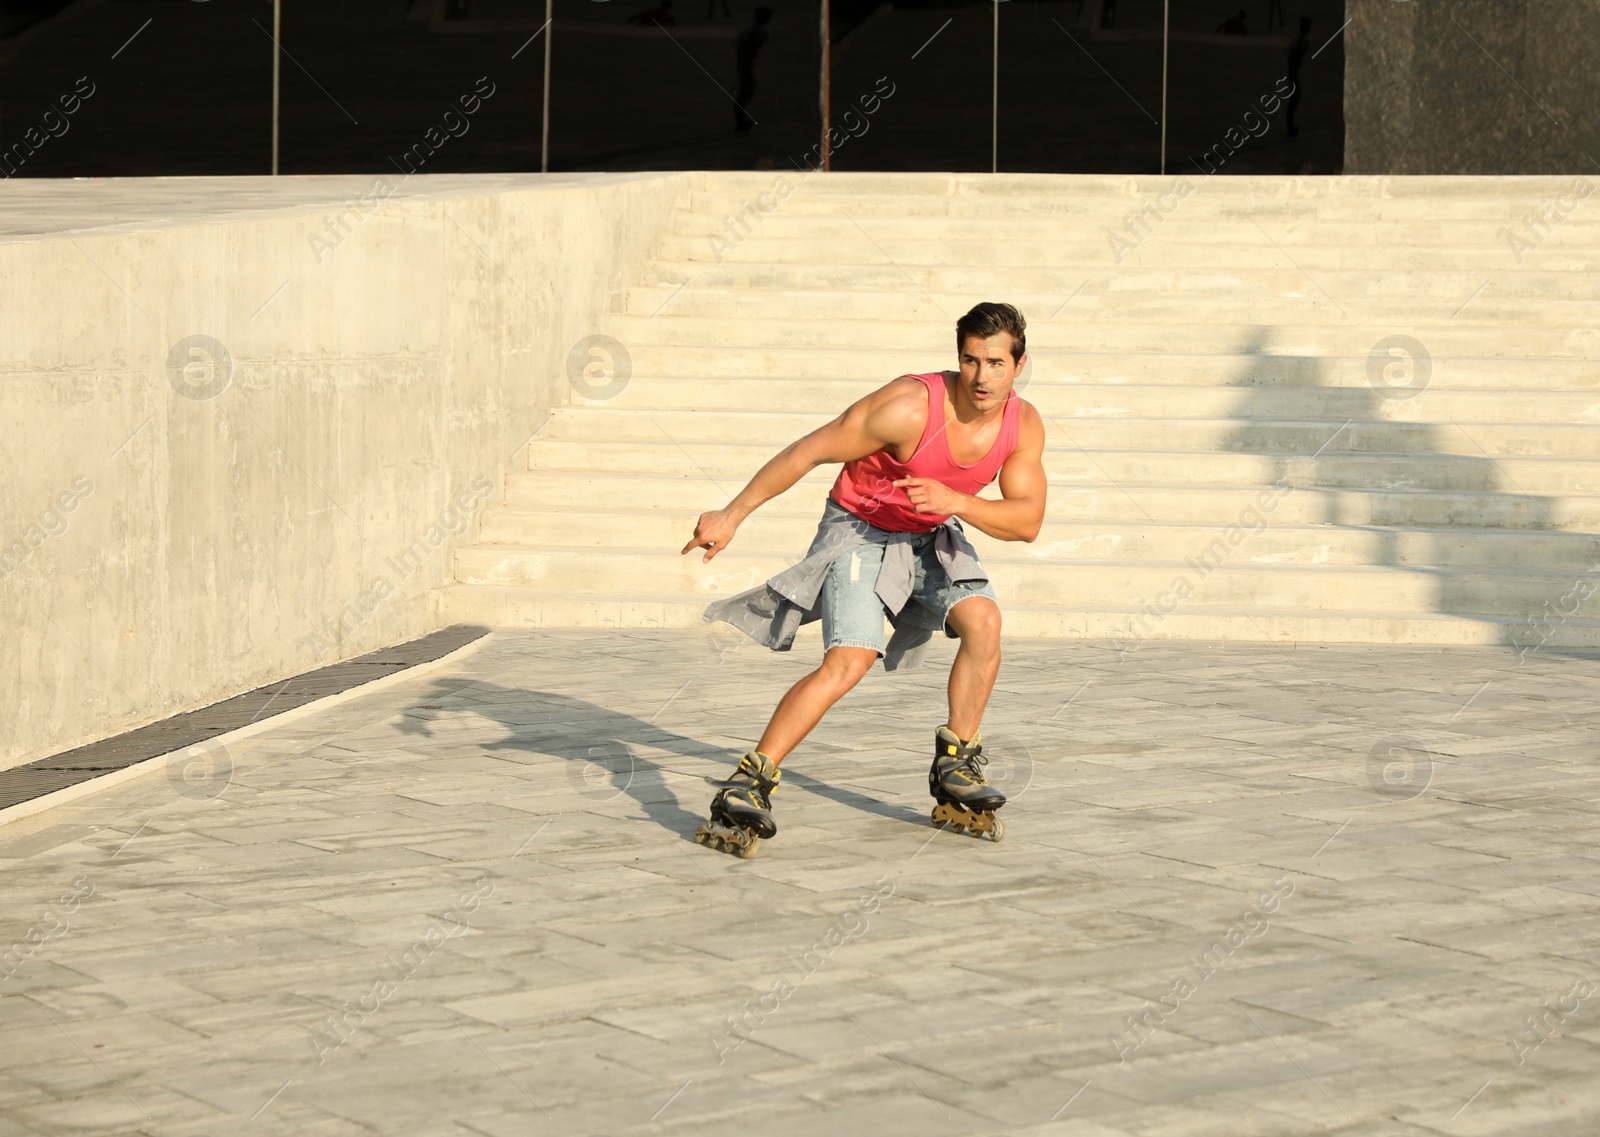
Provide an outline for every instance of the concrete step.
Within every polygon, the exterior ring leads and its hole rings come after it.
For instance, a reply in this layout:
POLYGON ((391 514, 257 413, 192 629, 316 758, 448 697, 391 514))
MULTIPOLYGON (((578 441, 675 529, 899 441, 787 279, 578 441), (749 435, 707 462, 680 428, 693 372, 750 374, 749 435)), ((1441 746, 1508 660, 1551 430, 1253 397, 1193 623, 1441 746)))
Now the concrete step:
POLYGON ((1473 225, 1489 228, 1586 222, 1593 200, 1575 201, 1571 179, 1552 195, 1503 200, 1413 201, 1370 199, 1361 201, 1318 198, 1241 201, 1226 194, 1194 193, 1178 204, 1164 191, 1088 198, 1056 195, 986 199, 877 198, 794 192, 784 199, 772 193, 770 183, 749 194, 694 194, 683 216, 709 220, 738 232, 763 228, 772 220, 833 222, 851 218, 865 225, 904 222, 992 224, 1009 223, 1025 228, 1043 225, 1122 224, 1129 216, 1200 219, 1261 224, 1265 227, 1306 223, 1367 225, 1377 229, 1391 224, 1432 223, 1473 225))
MULTIPOLYGON (((1136 653, 1140 645, 1151 640, 1187 640, 1205 642, 1347 643, 1457 646, 1504 645, 1520 653, 1600 648, 1600 622, 1571 620, 1557 624, 1528 626, 1524 621, 1418 612, 1398 618, 1388 613, 1315 611, 1305 612, 1259 612, 1252 609, 1179 610, 1153 621, 1146 613, 1097 607, 1079 609, 1013 604, 1004 609, 1005 636, 1012 638, 1091 639, 1110 641, 1123 652, 1136 653)), ((549 628, 661 627, 702 629, 708 666, 731 645, 745 651, 749 642, 726 624, 703 625, 705 599, 645 593, 621 596, 527 588, 455 585, 434 593, 436 617, 443 623, 478 623, 496 627, 549 628)), ((820 646, 820 623, 800 629, 795 649, 816 652, 820 646)))
MULTIPOLYGON (((1409 399, 1386 398, 1363 380, 1360 386, 1213 386, 1063 382, 1030 369, 1031 378, 1020 391, 1047 419, 1228 418, 1243 420, 1287 418, 1421 423, 1600 424, 1600 390, 1478 389, 1445 388, 1434 382, 1420 395, 1409 399)), ((634 410, 807 412, 819 408, 841 410, 881 386, 878 380, 816 379, 720 379, 635 376, 623 392, 604 402, 587 402, 561 411, 603 407, 634 410)))
MULTIPOLYGON (((1297 249, 1364 247, 1370 249, 1495 248, 1504 253, 1509 247, 1499 229, 1515 222, 1515 213, 1496 223, 1482 219, 1392 218, 1376 223, 1370 219, 1323 214, 1306 217, 1258 217, 1248 211, 1191 210, 1188 202, 1173 202, 1169 212, 1142 202, 1114 203, 1096 211, 1064 216, 1046 214, 951 216, 849 216, 836 211, 809 216, 777 207, 768 213, 738 209, 677 212, 671 236, 702 240, 714 236, 730 244, 757 237, 766 240, 913 242, 924 245, 984 241, 1008 252, 1017 244, 1104 240, 1112 233, 1135 240, 1152 229, 1167 239, 1192 244, 1255 246, 1290 245, 1297 249)), ((1600 211, 1578 206, 1557 224, 1523 232, 1544 246, 1593 247, 1600 239, 1600 211)))
MULTIPOLYGON (((1301 487, 1277 500, 1271 515, 1275 524, 1346 526, 1451 527, 1522 530, 1600 531, 1600 495, 1367 488, 1301 487)), ((536 470, 508 475, 505 504, 515 507, 572 510, 603 508, 688 510, 696 513, 724 508, 746 484, 747 476, 717 478, 701 474, 671 477, 611 471, 536 470)), ((1235 523, 1272 498, 1266 486, 1102 484, 1083 486, 1052 485, 1047 504, 1048 520, 1235 523)), ((818 517, 838 471, 832 468, 808 476, 763 507, 818 517)))
MULTIPOLYGON (((1537 617, 1566 597, 1560 608, 1568 619, 1600 621, 1600 590, 1585 598, 1574 592, 1574 574, 1506 570, 1235 563, 1219 553, 1173 562, 994 557, 983 562, 1001 604, 1114 609, 1129 611, 1221 608, 1260 611, 1362 611, 1403 616, 1423 611, 1518 620, 1537 617)), ((727 550, 708 564, 673 551, 633 548, 600 551, 570 547, 471 546, 456 555, 456 580, 461 584, 623 594, 646 592, 711 599, 751 589, 794 564, 798 556, 727 550)))
MULTIPOLYGON (((1054 487, 1061 489, 1113 485, 1267 486, 1282 478, 1305 488, 1374 488, 1474 492, 1517 491, 1530 494, 1600 494, 1600 462, 1569 458, 1511 458, 1492 460, 1481 455, 1426 453, 1346 453, 1330 449, 1319 455, 1093 449, 1091 430, 1075 436, 1058 425, 1044 452, 1043 466, 1054 487)), ((773 454, 772 445, 678 441, 650 444, 551 438, 527 448, 530 470, 646 473, 664 477, 699 475, 742 486, 773 454)), ((1329 441, 1336 440, 1336 425, 1325 433, 1329 441)))
MULTIPOLYGON (((1228 321, 1156 323, 1047 323, 1028 327, 1029 352, 1221 353, 1270 344, 1277 353, 1310 356, 1333 355, 1366 358, 1380 338, 1370 328, 1347 326, 1325 298, 1307 299, 1307 322, 1285 325, 1252 323, 1250 311, 1230 311, 1228 321)), ((811 349, 828 338, 820 334, 816 321, 780 319, 722 319, 665 315, 653 318, 621 314, 612 317, 608 334, 625 344, 631 353, 651 347, 691 348, 707 357, 709 345, 720 345, 717 354, 745 349, 811 349)), ((1420 340, 1433 358, 1483 357, 1600 358, 1600 331, 1592 326, 1519 328, 1513 337, 1500 329, 1439 323, 1427 325, 1402 325, 1393 329, 1420 340)), ((961 311, 953 311, 948 320, 880 320, 843 332, 835 330, 832 343, 844 337, 872 344, 875 351, 934 352, 947 359, 954 354, 953 325, 961 311)))
MULTIPOLYGON (((1067 445, 1068 439, 1097 450, 1217 451, 1280 454, 1310 454, 1325 446, 1331 451, 1397 454, 1467 454, 1471 456, 1565 458, 1600 461, 1600 422, 1587 425, 1472 423, 1423 423, 1369 420, 1232 418, 1194 419, 1165 416, 1140 418, 1098 418, 1091 422, 1046 423, 1047 444, 1067 445), (1052 439, 1057 431, 1068 438, 1052 439)), ((633 409, 621 407, 557 407, 542 438, 553 440, 666 444, 718 443, 728 439, 771 446, 774 451, 835 419, 838 411, 716 410, 633 409)))
MULTIPOLYGON (((1114 273, 1078 265, 1015 268, 1010 266, 836 265, 826 263, 688 262, 654 259, 642 268, 640 288, 674 290, 687 283, 690 291, 729 290, 740 296, 751 289, 784 289, 799 292, 844 292, 866 296, 895 294, 922 301, 923 293, 970 298, 976 295, 1052 298, 1041 311, 1014 299, 1033 320, 1048 317, 1071 297, 1068 313, 1093 295, 1183 295, 1202 299, 1279 293, 1308 287, 1305 275, 1290 264, 1246 270, 1201 266, 1188 270, 1121 264, 1114 273)), ((1530 254, 1523 269, 1510 256, 1492 268, 1488 260, 1466 269, 1420 273, 1380 273, 1334 269, 1318 274, 1317 283, 1342 302, 1380 297, 1433 298, 1451 316, 1465 303, 1491 297, 1563 297, 1600 295, 1600 273, 1588 271, 1551 272, 1530 254)))
POLYGON ((1221 209, 1338 210, 1381 219, 1383 211, 1413 210, 1425 215, 1475 209, 1492 216, 1496 210, 1526 209, 1539 202, 1571 193, 1579 179, 1569 174, 1478 179, 1442 176, 1366 177, 1287 177, 1235 176, 1207 179, 1194 170, 1168 175, 988 175, 830 172, 810 174, 788 170, 762 172, 722 171, 710 173, 688 204, 691 209, 710 207, 720 213, 728 203, 750 200, 784 182, 791 188, 784 207, 816 202, 819 209, 831 213, 879 208, 936 213, 963 210, 986 213, 1010 208, 1021 213, 1037 213, 1044 209, 1090 208, 1108 201, 1139 201, 1171 193, 1181 178, 1194 190, 1183 204, 1221 209))
MULTIPOLYGON (((1479 568, 1515 570, 1531 567, 1547 572, 1584 573, 1600 567, 1600 535, 1551 531, 1402 527, 1349 527, 1318 524, 1280 524, 1274 511, 1265 528, 1248 521, 1249 538, 1240 540, 1238 525, 1185 522, 1048 520, 1035 543, 1000 542, 968 525, 965 532, 986 561, 1005 557, 1025 561, 1063 557, 1079 563, 1105 560, 1181 562, 1212 550, 1229 549, 1228 560, 1235 564, 1337 566, 1383 565, 1410 568, 1479 568)), ((543 509, 502 506, 487 511, 481 520, 481 547, 517 546, 543 548, 563 546, 601 550, 633 547, 678 552, 691 536, 699 512, 676 509, 543 509)), ((771 503, 747 519, 738 530, 733 549, 783 557, 799 556, 809 547, 821 511, 775 511, 771 503)), ((688 555, 697 564, 702 552, 688 555)))
MULTIPOLYGON (((653 319, 668 313, 675 318, 724 318, 733 312, 742 320, 807 320, 846 324, 858 320, 930 321, 947 322, 946 313, 963 311, 970 306, 972 293, 879 292, 732 288, 707 288, 692 282, 688 287, 660 285, 630 289, 621 313, 653 319)), ((1006 300, 1036 318, 1061 311, 1068 298, 1071 302, 1069 324, 1118 322, 1189 324, 1216 311, 1220 304, 1247 305, 1251 317, 1273 323, 1304 323, 1309 286, 1304 275, 1267 285, 1212 291, 1203 288, 1181 294, 1083 290, 1076 296, 1027 294, 1016 288, 1005 292, 1006 300)), ((1344 308, 1381 306, 1386 323, 1431 325, 1448 320, 1453 326, 1580 327, 1590 322, 1600 302, 1600 294, 1580 297, 1564 290, 1560 295, 1513 297, 1483 289, 1471 303, 1462 303, 1466 293, 1448 298, 1376 296, 1336 297, 1344 308)))
MULTIPOLYGON (((952 365, 953 320, 979 297, 1011 299, 1030 316, 1030 365, 1017 387, 1047 418, 1046 467, 1052 482, 1044 529, 1035 543, 998 542, 968 527, 1005 603, 1009 636, 1112 637, 1132 651, 1146 638, 1357 643, 1508 644, 1524 649, 1600 647, 1600 595, 1569 603, 1600 557, 1600 335, 1592 315, 1600 298, 1600 214, 1573 194, 1579 178, 1185 178, 1183 200, 1165 199, 1177 178, 795 173, 705 172, 636 286, 615 297, 608 332, 629 350, 629 382, 614 397, 558 409, 456 563, 458 584, 437 594, 441 618, 519 627, 698 626, 705 599, 749 587, 796 560, 809 542, 836 467, 821 468, 765 506, 712 564, 679 553, 700 511, 724 506, 775 451, 896 375, 952 365), (1427 379, 1396 388, 1378 345, 1402 334, 1421 342, 1427 379)), ((707 630, 707 650, 737 634, 707 630)))
MULTIPOLYGON (((1505 237, 1490 233, 1476 245, 1429 248, 1423 245, 1399 247, 1284 244, 1258 233, 1256 242, 1246 244, 1202 243, 1167 234, 1163 225, 1131 250, 1114 245, 1104 231, 1045 242, 923 241, 912 238, 877 238, 859 230, 853 238, 828 239, 827 263, 840 265, 977 266, 999 263, 1029 268, 1070 265, 1103 271, 1125 264, 1171 268, 1279 268, 1295 264, 1313 277, 1327 269, 1393 271, 1397 261, 1424 257, 1430 269, 1448 271, 1509 269, 1531 261, 1544 271, 1593 271, 1593 242, 1564 237, 1558 228, 1519 262, 1505 237)), ((817 263, 817 238, 768 238, 758 232, 729 248, 701 237, 666 236, 656 254, 661 259, 694 263, 754 262, 773 263, 817 263)))
MULTIPOLYGON (((1367 344, 1353 353, 1295 351, 1283 344, 1274 330, 1261 327, 1225 350, 1100 351, 1042 349, 1029 340, 1027 383, 1093 384, 1108 387, 1137 384, 1245 390, 1289 386, 1374 390, 1372 354, 1382 337, 1370 332, 1367 344)), ((909 351, 874 348, 722 348, 713 352, 693 347, 627 344, 633 375, 658 377, 675 382, 723 380, 849 380, 881 385, 900 375, 955 368, 953 325, 946 341, 909 351)), ((1430 352, 1430 387, 1478 388, 1600 393, 1600 358, 1544 358, 1533 355, 1445 356, 1430 352)), ((1399 401, 1397 389, 1378 388, 1385 400, 1399 401)), ((637 379, 629 387, 637 396, 649 390, 637 379)), ((1381 359, 1376 372, 1382 382, 1381 359)))

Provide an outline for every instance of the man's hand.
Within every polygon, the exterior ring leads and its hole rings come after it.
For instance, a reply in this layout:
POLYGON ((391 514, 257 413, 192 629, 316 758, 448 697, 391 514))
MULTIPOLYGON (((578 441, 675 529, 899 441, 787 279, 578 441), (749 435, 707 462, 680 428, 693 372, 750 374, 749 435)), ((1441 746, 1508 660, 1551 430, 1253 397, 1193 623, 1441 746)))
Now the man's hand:
POLYGON ((702 563, 707 563, 719 552, 726 548, 732 540, 741 519, 730 507, 720 510, 703 513, 698 520, 693 537, 684 547, 680 555, 684 555, 696 548, 704 548, 708 550, 702 559, 702 563))
POLYGON ((904 478, 892 483, 896 487, 903 487, 916 513, 938 515, 952 515, 963 508, 968 496, 955 491, 936 479, 922 478, 904 478))

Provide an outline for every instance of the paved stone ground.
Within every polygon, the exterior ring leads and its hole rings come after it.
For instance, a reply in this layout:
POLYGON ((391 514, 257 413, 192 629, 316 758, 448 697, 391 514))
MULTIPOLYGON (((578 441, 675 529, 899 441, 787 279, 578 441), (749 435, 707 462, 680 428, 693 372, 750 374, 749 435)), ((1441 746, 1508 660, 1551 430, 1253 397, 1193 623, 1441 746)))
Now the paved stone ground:
POLYGON ((1548 653, 1151 645, 1123 660, 1104 644, 1013 643, 988 720, 995 774, 1014 795, 1001 845, 931 830, 923 778, 945 670, 870 676, 793 760, 777 799, 782 832, 748 863, 691 844, 711 787, 756 735, 777 695, 816 660, 816 640, 778 657, 693 633, 497 633, 458 664, 0 830, 6 955, 0 983, 0 1134, 512 1135, 625 1133, 1218 1135, 1594 1134, 1600 1124, 1600 923, 1594 720, 1600 662, 1548 653))

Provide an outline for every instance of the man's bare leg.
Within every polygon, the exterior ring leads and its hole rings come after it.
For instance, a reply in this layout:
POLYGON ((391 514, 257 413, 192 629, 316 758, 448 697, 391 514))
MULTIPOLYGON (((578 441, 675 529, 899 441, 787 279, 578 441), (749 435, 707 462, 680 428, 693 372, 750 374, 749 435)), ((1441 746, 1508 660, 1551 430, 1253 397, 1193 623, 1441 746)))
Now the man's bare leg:
POLYGON ((946 622, 960 636, 958 652, 950 673, 948 685, 949 727, 964 743, 978 733, 984 711, 995 684, 1001 659, 1000 635, 1001 615, 998 605, 988 597, 974 596, 958 602, 949 611, 946 622))
POLYGON ((936 802, 930 818, 935 827, 948 828, 975 837, 1002 840, 1005 826, 995 812, 1005 804, 1005 795, 988 783, 979 768, 987 761, 981 756, 981 745, 975 745, 982 717, 997 677, 1000 661, 1000 612, 994 600, 973 595, 952 606, 947 615, 947 627, 961 637, 948 682, 949 723, 935 731, 934 760, 929 772, 929 792, 936 802))
POLYGON ((840 646, 828 650, 820 667, 796 683, 781 700, 756 748, 778 764, 814 729, 828 709, 860 681, 878 659, 877 652, 872 649, 840 646))

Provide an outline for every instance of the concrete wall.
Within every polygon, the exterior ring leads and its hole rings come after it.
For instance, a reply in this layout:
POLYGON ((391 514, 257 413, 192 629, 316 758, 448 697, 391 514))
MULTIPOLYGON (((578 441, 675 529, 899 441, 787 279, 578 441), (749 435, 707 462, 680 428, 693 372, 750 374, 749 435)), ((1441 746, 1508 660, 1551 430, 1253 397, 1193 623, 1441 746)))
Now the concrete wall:
POLYGON ((1346 147, 1345 174, 1597 174, 1600 165, 1600 5, 1593 0, 1348 0, 1345 95, 1346 147))
POLYGON ((233 179, 20 182, 0 188, 0 409, 7 441, 0 454, 0 768, 13 765, 432 630, 428 591, 449 579, 449 548, 473 535, 478 512, 499 500, 503 474, 567 392, 566 359, 574 342, 606 328, 612 297, 654 247, 696 174, 399 178, 233 179))

